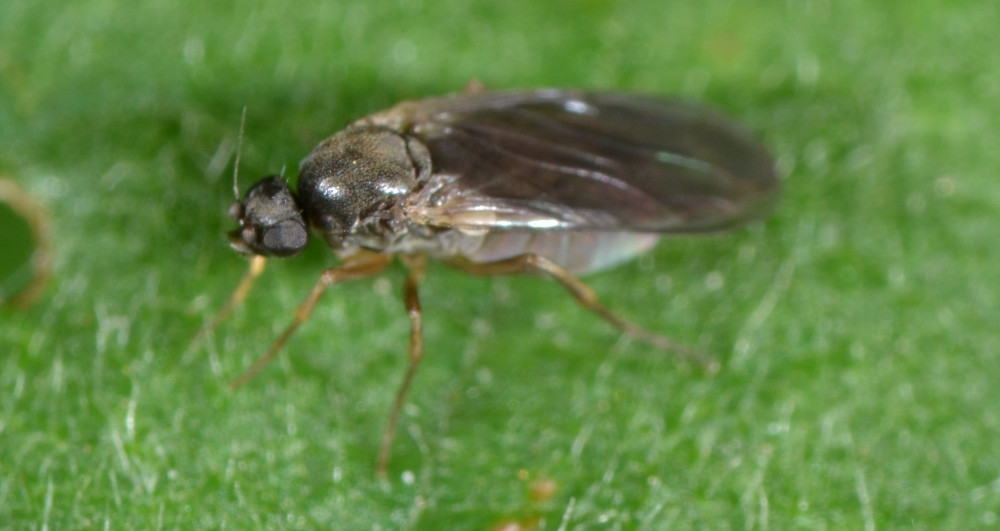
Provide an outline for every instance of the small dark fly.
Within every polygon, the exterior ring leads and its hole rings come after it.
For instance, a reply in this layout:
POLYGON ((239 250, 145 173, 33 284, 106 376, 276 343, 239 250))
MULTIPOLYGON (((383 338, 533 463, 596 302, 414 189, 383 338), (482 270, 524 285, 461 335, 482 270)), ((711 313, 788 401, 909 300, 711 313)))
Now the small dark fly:
POLYGON ((297 193, 281 177, 267 177, 254 184, 229 212, 240 225, 230 236, 233 249, 252 257, 250 269, 210 329, 242 301, 269 256, 292 257, 309 242, 310 227, 339 255, 340 265, 326 269, 295 313, 295 319, 269 349, 233 386, 242 385, 273 357, 310 314, 322 293, 333 283, 370 277, 383 271, 397 255, 409 269, 402 293, 411 324, 408 368, 392 406, 377 463, 378 473, 385 474, 395 428, 409 387, 424 353, 418 290, 429 256, 473 275, 541 274, 560 282, 579 303, 625 333, 711 367, 713 362, 663 336, 654 334, 611 313, 576 276, 613 266, 649 249, 661 234, 710 232, 733 228, 767 213, 776 200, 779 187, 774 159, 758 141, 731 120, 698 106, 646 96, 552 89, 520 92, 480 92, 405 102, 357 121, 319 144, 300 164, 297 193))

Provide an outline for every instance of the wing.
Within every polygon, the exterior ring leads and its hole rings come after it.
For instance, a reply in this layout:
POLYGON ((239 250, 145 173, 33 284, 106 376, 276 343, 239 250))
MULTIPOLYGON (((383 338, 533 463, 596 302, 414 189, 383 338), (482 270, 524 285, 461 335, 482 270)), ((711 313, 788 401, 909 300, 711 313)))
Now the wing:
POLYGON ((779 186, 773 158, 759 142, 732 121, 706 109, 679 102, 625 94, 546 90, 530 92, 489 93, 407 102, 367 120, 390 125, 422 139, 431 154, 435 182, 410 210, 412 217, 428 225, 476 230, 512 230, 536 228, 644 232, 697 232, 729 228, 766 213, 775 200, 779 186))

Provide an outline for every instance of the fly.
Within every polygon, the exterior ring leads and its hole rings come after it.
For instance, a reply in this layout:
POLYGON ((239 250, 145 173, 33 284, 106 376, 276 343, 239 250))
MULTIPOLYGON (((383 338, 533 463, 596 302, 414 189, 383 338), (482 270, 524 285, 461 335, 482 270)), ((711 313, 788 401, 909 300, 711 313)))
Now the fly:
POLYGON ((241 302, 269 256, 291 257, 306 247, 311 229, 337 253, 341 264, 324 270, 310 293, 299 306, 290 325, 255 364, 231 384, 236 389, 274 357, 297 328, 307 320, 322 293, 332 284, 371 277, 383 271, 397 255, 408 269, 402 295, 411 324, 408 367, 392 405, 377 462, 377 473, 385 476, 394 433, 410 384, 424 354, 418 290, 429 256, 473 275, 538 274, 557 280, 581 305, 629 335, 714 369, 716 363, 666 337, 651 333, 608 310, 576 275, 611 267, 650 249, 662 234, 711 232, 729 229, 765 215, 776 201, 779 188, 774 159, 758 141, 732 121, 702 107, 659 98, 619 93, 546 89, 517 92, 480 92, 403 102, 387 110, 358 120, 318 145, 300 164, 297 193, 281 177, 267 177, 254 184, 229 211, 240 227, 230 234, 232 248, 253 258, 247 273, 209 329, 241 302))

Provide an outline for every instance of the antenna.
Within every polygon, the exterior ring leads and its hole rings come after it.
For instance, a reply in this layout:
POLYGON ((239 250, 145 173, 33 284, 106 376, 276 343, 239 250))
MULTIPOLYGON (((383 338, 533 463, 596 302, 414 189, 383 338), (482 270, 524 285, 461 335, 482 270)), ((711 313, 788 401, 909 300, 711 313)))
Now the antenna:
POLYGON ((237 147, 234 165, 233 180, 233 189, 235 198, 238 202, 240 198, 238 183, 238 172, 242 148, 242 144, 247 112, 247 108, 245 105, 242 110, 241 121, 239 130, 237 147))

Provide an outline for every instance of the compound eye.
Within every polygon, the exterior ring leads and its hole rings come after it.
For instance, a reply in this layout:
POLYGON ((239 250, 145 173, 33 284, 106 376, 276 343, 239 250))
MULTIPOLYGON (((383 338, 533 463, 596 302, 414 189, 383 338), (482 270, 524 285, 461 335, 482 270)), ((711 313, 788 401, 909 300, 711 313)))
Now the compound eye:
POLYGON ((306 246, 308 239, 308 234, 305 226, 294 220, 287 220, 267 228, 263 234, 260 242, 261 246, 271 254, 278 256, 291 256, 298 253, 306 246))

